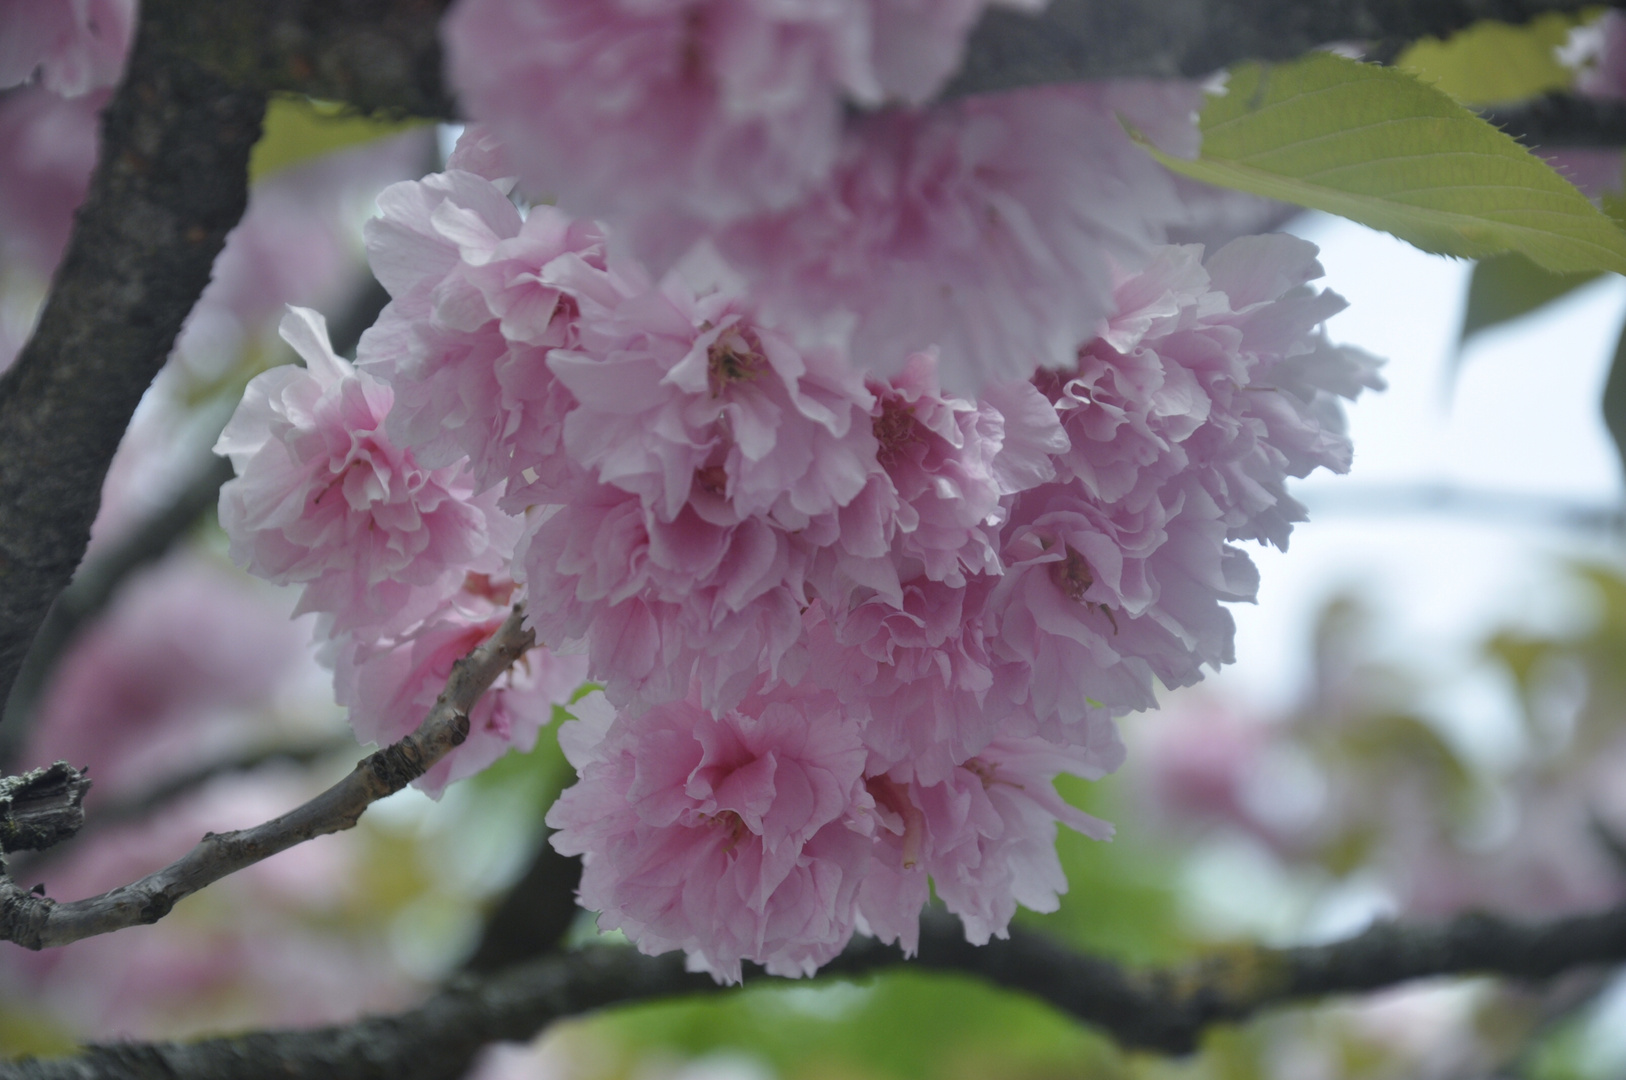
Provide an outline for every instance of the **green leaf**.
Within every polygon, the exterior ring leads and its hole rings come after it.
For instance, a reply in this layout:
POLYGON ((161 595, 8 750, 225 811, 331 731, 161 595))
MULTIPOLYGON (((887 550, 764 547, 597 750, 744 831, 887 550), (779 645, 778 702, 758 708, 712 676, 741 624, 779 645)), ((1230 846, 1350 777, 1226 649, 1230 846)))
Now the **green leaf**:
POLYGON ((340 104, 319 102, 303 97, 279 95, 273 97, 268 108, 262 135, 252 150, 250 160, 250 180, 256 181, 272 173, 328 153, 358 145, 421 126, 421 120, 383 121, 360 115, 340 104))
POLYGON ((1488 20, 1478 22, 1444 41, 1429 36, 1413 44, 1395 60, 1395 67, 1408 71, 1467 105, 1489 105, 1511 102, 1550 92, 1570 89, 1575 72, 1557 61, 1556 49, 1565 44, 1572 30, 1586 20, 1579 14, 1548 12, 1521 26, 1488 20))
POLYGON ((1390 233, 1428 252, 1475 259, 1515 251, 1553 272, 1626 271, 1626 234, 1545 162, 1440 91, 1403 72, 1320 53, 1285 65, 1244 64, 1232 70, 1227 93, 1210 100, 1200 117, 1204 143, 1197 160, 1178 159, 1147 147, 1168 168, 1194 179, 1323 210, 1390 233))
POLYGON ((1626 465, 1626 328, 1623 328, 1622 335, 1616 349, 1603 394, 1602 409, 1604 420, 1624 465, 1626 465))
POLYGON ((1518 318, 1542 307, 1597 278, 1597 273, 1554 274, 1542 269, 1521 255, 1507 254, 1480 261, 1472 271, 1466 308, 1459 336, 1459 345, 1481 331, 1518 318))

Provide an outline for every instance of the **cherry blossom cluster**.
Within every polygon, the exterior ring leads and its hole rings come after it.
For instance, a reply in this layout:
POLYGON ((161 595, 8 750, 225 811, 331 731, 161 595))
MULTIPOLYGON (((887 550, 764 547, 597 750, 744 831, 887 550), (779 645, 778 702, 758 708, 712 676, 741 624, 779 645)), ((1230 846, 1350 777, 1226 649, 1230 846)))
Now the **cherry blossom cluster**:
MULTIPOLYGON (((319 611, 339 702, 349 707, 351 726, 362 741, 390 744, 417 729, 457 661, 501 626, 514 586, 506 577, 516 522, 495 508, 495 491, 478 495, 465 465, 426 469, 383 431, 393 400, 392 388, 333 354, 321 315, 294 307, 282 323, 281 334, 306 363, 284 366, 255 377, 215 449, 231 459, 240 477, 222 487, 220 514, 236 562, 268 581, 303 586, 296 614, 319 611)), ((557 657, 544 649, 532 649, 485 695, 470 718, 470 736, 418 782, 431 793, 490 764, 514 745, 527 749, 586 674, 583 657, 557 657)))
POLYGON ((1228 602, 1252 600, 1258 577, 1237 540, 1284 544, 1304 509, 1285 493, 1286 478, 1350 465, 1340 401, 1378 383, 1371 357, 1327 343, 1322 324, 1343 302, 1308 285, 1321 273, 1312 244, 1283 235, 1243 238, 1212 252, 1163 242, 1184 209, 1168 176, 1125 130, 1189 153, 1199 91, 1183 83, 1053 87, 923 106, 957 64, 976 0, 621 0, 586 7, 561 0, 463 0, 447 23, 452 78, 475 116, 442 173, 387 188, 368 232, 369 259, 391 299, 350 365, 332 354, 315 314, 295 310, 283 331, 308 364, 259 376, 220 443, 241 474, 222 494, 222 516, 238 560, 263 577, 304 586, 301 610, 322 612, 339 691, 362 738, 393 739, 416 723, 450 664, 520 598, 540 641, 435 785, 488 763, 510 740, 525 746, 575 680, 598 683, 559 737, 580 778, 548 815, 556 848, 585 857, 581 901, 648 952, 683 948, 696 968, 736 981, 746 960, 782 974, 811 974, 859 931, 915 948, 920 910, 933 889, 977 943, 1005 933, 1017 905, 1052 911, 1067 885, 1053 847, 1058 823, 1102 839, 1112 830, 1059 797, 1057 776, 1102 777, 1123 760, 1114 720, 1233 657, 1228 602), (906 17, 934 32, 901 35, 906 17))

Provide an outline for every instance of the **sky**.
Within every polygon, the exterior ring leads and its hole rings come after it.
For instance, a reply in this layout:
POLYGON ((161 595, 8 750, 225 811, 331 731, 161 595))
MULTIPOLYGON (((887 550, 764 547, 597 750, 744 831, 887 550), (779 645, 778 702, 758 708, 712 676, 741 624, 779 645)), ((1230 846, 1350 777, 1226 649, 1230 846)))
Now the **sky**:
POLYGON ((1455 675, 1434 690, 1433 711, 1472 753, 1491 759, 1516 752, 1511 700, 1491 672, 1470 670, 1473 649, 1492 626, 1507 622, 1553 630, 1588 617, 1587 599, 1564 581, 1565 559, 1617 559, 1618 535, 1605 526, 1580 527, 1559 517, 1569 507, 1606 520, 1622 506, 1621 466, 1598 410, 1626 306, 1626 278, 1600 280, 1535 315, 1480 334, 1457 359, 1456 341, 1469 278, 1469 264, 1420 252, 1401 241, 1339 219, 1316 215, 1298 220, 1290 229, 1321 246, 1326 285, 1351 301, 1328 325, 1332 338, 1386 358, 1387 391, 1366 395, 1348 411, 1356 458, 1348 476, 1316 474, 1293 489, 1311 511, 1311 521, 1296 528, 1289 552, 1252 549, 1263 576, 1258 605, 1236 605, 1238 662, 1210 684, 1267 709, 1289 703, 1305 682, 1309 632, 1318 609, 1339 591, 1354 590, 1376 608, 1384 632, 1383 653, 1455 675))

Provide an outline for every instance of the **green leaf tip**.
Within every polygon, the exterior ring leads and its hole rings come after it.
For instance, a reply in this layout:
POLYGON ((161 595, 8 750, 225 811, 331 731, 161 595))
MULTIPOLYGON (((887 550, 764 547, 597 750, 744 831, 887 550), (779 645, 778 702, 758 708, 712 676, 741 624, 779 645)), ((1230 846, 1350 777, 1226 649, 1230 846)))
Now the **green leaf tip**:
POLYGON ((1202 151, 1194 161, 1166 155, 1134 132, 1137 141, 1169 169, 1194 179, 1329 212, 1392 234, 1427 252, 1478 259, 1515 251, 1553 273, 1626 272, 1626 233, 1542 159, 1446 94, 1401 71, 1320 53, 1282 65, 1246 64, 1232 69, 1225 94, 1211 98, 1201 114, 1202 151))

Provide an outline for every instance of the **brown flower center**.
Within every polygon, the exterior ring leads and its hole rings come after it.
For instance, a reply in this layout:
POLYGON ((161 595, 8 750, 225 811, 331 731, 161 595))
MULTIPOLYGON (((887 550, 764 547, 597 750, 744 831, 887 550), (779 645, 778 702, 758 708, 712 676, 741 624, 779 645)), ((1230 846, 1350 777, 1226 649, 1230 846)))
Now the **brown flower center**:
POLYGON ((753 380, 767 369, 768 364, 759 341, 751 331, 730 326, 708 348, 708 384, 713 397, 719 397, 729 385, 753 380))

